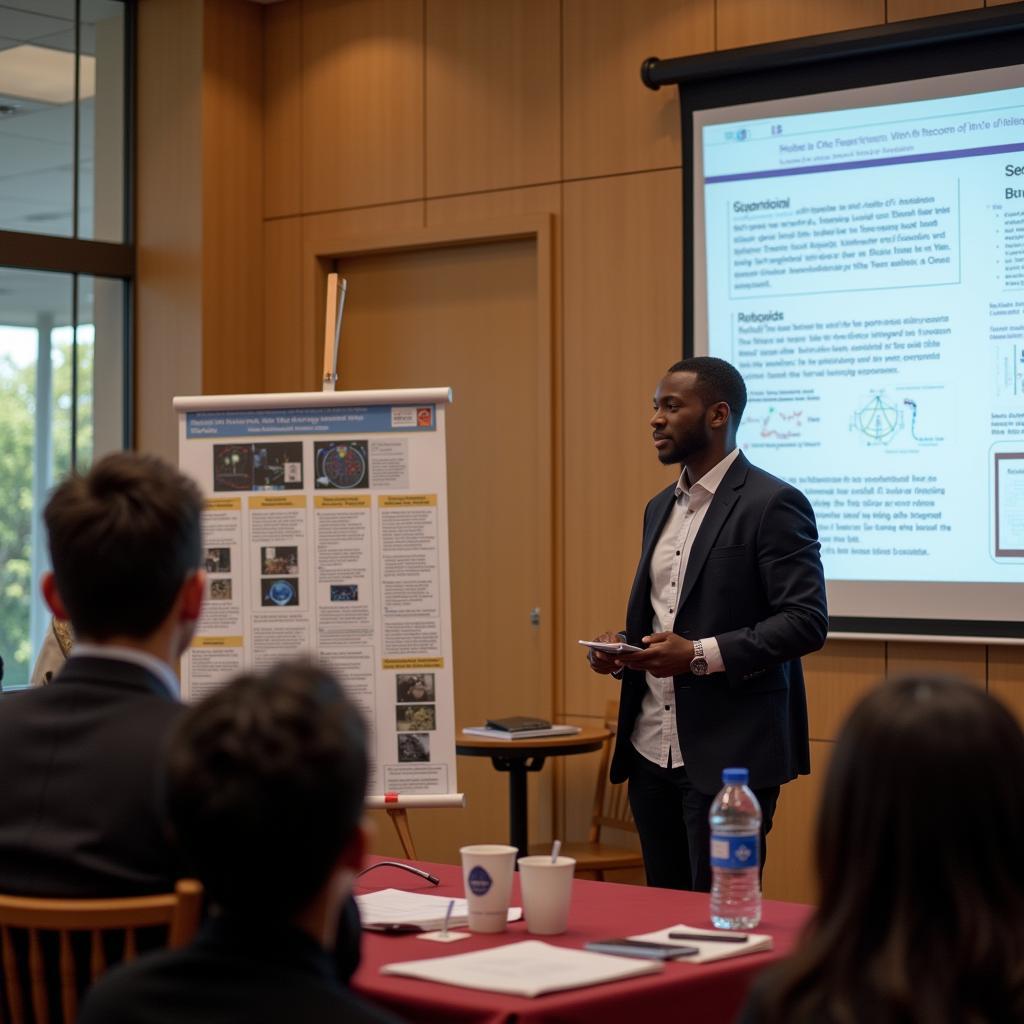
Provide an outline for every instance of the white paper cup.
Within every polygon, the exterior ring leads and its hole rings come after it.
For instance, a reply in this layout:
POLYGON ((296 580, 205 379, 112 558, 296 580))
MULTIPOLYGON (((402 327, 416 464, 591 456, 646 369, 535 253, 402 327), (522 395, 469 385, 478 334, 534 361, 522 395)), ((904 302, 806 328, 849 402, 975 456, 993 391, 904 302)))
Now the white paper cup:
POLYGON ((471 931, 493 933, 505 931, 517 848, 498 844, 480 844, 460 848, 466 897, 468 908, 468 923, 471 931))
POLYGON ((554 863, 549 855, 521 857, 518 861, 524 915, 528 933, 542 935, 556 935, 566 931, 571 900, 572 884, 576 862, 574 858, 560 856, 554 863))

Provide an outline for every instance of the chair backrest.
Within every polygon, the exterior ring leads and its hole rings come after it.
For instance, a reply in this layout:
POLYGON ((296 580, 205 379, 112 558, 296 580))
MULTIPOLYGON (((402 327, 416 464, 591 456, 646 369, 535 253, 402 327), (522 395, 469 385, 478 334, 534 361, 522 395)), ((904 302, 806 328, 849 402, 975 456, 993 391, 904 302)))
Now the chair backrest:
POLYGON ((47 976, 59 978, 59 997, 63 1024, 73 1024, 76 1017, 82 977, 87 968, 88 983, 94 982, 109 966, 106 936, 123 935, 123 960, 132 960, 138 953, 138 929, 165 927, 167 948, 178 948, 189 943, 198 929, 202 900, 202 886, 197 880, 179 880, 173 893, 114 899, 51 899, 0 895, 0 954, 3 966, 0 1017, 8 1024, 23 1024, 31 1019, 40 1024, 50 1021, 50 1001, 57 993, 47 983, 47 976), (23 970, 27 966, 29 993, 23 991, 23 970), (56 972, 47 969, 48 961, 56 957, 56 972))
POLYGON ((606 827, 635 832, 636 828, 629 805, 627 787, 621 784, 611 784, 608 778, 609 766, 617 728, 619 704, 618 700, 609 700, 606 706, 605 725, 611 735, 602 748, 589 836, 589 841, 593 843, 599 842, 602 827, 606 827))

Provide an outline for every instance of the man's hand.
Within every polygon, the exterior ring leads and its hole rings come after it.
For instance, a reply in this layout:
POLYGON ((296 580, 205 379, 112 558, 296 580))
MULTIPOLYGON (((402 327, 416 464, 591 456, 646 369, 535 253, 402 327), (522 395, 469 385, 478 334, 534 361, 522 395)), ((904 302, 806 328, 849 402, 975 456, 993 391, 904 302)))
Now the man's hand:
POLYGON ((650 673, 656 677, 669 677, 688 674, 690 663, 695 656, 693 643, 672 632, 658 632, 642 638, 643 643, 649 645, 643 652, 632 654, 619 654, 614 656, 615 664, 650 673))
MULTIPOLYGON (((594 671, 600 674, 611 674, 617 671, 620 667, 616 660, 617 656, 593 649, 587 649, 587 655, 590 666, 594 671)), ((616 632, 604 632, 594 638, 594 642, 609 643, 620 643, 622 639, 616 632)))

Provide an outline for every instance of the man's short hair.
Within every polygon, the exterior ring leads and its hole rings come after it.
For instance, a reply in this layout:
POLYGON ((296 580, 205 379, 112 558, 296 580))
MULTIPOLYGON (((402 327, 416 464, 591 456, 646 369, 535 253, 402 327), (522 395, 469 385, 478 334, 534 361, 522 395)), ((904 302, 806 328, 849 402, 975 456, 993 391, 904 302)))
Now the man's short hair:
POLYGON ((738 426, 745 408, 747 397, 745 383, 739 371, 729 363, 719 358, 707 356, 698 356, 681 360, 669 367, 667 374, 678 372, 688 372, 696 374, 698 390, 707 405, 725 401, 729 405, 734 427, 738 426))
POLYGON ((343 693, 336 679, 323 668, 303 663, 284 663, 265 673, 242 675, 188 711, 173 734, 169 750, 166 802, 170 823, 189 870, 195 873, 214 902, 236 914, 252 913, 285 921, 311 903, 361 821, 368 772, 365 727, 357 708, 343 693))
POLYGON ((83 475, 72 474, 55 489, 44 511, 56 586, 78 636, 102 641, 118 635, 142 638, 150 635, 165 621, 186 578, 200 566, 202 497, 195 483, 156 456, 121 451, 104 457, 83 475))

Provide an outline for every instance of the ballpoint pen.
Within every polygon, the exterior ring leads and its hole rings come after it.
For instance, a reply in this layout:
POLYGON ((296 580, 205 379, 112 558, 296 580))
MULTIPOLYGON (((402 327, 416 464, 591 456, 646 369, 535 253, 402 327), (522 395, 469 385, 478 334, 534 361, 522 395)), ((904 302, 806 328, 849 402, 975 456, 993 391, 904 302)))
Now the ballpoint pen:
POLYGON ((706 934, 698 932, 670 932, 668 938, 672 940, 703 941, 734 943, 743 943, 749 940, 749 935, 706 934))

